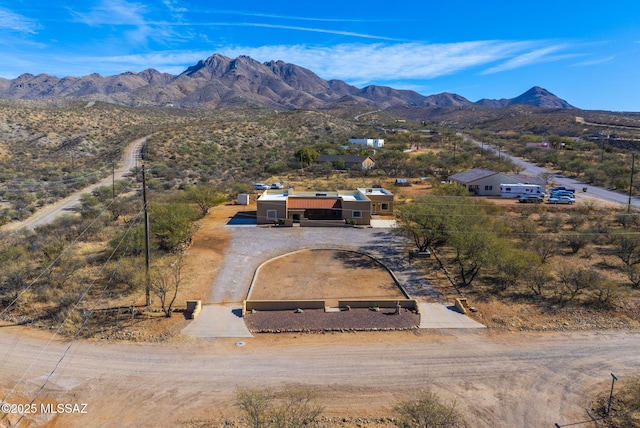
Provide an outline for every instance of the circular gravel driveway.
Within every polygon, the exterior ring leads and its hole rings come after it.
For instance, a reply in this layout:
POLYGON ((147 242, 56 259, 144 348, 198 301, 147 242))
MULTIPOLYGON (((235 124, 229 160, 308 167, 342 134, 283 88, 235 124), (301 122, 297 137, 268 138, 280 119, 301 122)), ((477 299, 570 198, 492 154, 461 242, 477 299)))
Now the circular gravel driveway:
POLYGON ((212 288, 208 303, 225 303, 240 302, 244 300, 255 271, 259 265, 277 256, 302 249, 320 248, 333 249, 344 249, 365 253, 377 259, 391 270, 411 297, 416 298, 427 296, 437 298, 438 294, 422 276, 413 269, 406 256, 408 251, 406 240, 389 229, 365 228, 311 228, 233 227, 231 243, 226 251, 224 261, 212 288))

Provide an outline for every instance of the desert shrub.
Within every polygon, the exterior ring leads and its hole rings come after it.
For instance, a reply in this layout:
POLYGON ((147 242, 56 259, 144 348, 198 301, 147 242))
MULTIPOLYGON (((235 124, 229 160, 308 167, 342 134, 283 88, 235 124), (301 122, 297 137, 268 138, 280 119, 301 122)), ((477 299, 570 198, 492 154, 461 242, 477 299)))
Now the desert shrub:
POLYGON ((420 390, 413 393, 412 397, 405 401, 399 403, 395 406, 394 411, 396 418, 395 423, 398 427, 405 428, 455 428, 467 426, 461 414, 456 408, 456 403, 443 403, 437 394, 429 390, 420 390))
POLYGON ((288 385, 280 392, 275 392, 269 388, 258 388, 240 387, 236 389, 236 405, 242 413, 242 421, 248 426, 255 428, 296 428, 308 426, 315 426, 324 409, 316 400, 316 394, 309 388, 288 385))

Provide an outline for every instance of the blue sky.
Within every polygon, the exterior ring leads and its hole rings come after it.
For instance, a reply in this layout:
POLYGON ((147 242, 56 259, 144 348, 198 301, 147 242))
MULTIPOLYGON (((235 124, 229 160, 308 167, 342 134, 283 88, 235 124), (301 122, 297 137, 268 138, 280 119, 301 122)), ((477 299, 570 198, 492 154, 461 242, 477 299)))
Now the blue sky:
POLYGON ((216 52, 233 58, 245 54, 259 61, 280 60, 306 67, 325 79, 339 79, 359 87, 374 84, 414 90, 425 95, 447 92, 456 93, 474 101, 484 98, 513 98, 537 84, 580 108, 640 112, 640 2, 636 0, 608 1, 540 0, 535 2, 450 0, 443 2, 412 1, 408 2, 350 1, 254 1, 230 2, 182 0, 97 0, 42 2, 20 0, 0 1, 0 77, 14 78, 23 73, 80 76, 96 72, 105 75, 152 68, 175 74, 216 52))

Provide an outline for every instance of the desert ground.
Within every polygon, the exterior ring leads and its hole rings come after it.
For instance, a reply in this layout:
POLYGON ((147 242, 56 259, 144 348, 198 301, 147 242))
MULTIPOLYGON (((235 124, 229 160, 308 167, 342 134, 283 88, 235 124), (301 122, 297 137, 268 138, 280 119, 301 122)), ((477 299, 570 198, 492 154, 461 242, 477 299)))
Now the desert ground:
MULTIPOLYGON (((631 329, 584 332, 509 332, 502 330, 419 330, 392 332, 258 334, 241 340, 230 338, 200 339, 181 336, 179 330, 190 322, 177 316, 138 327, 151 338, 161 330, 174 332, 159 341, 65 341, 41 331, 17 326, 0 326, 0 395, 11 404, 47 403, 86 404, 85 413, 26 413, 19 426, 71 427, 76 426, 221 426, 238 415, 233 399, 237 386, 282 388, 286 383, 313 387, 325 408, 323 424, 328 427, 390 427, 393 406, 415 388, 430 387, 446 400, 453 400, 472 427, 570 426, 603 427, 590 411, 590 404, 597 395, 608 391, 612 372, 624 383, 625 376, 637 373, 640 351, 640 333, 631 329)), ((198 298, 208 301, 218 268, 233 235, 223 224, 242 207, 227 205, 216 208, 203 220, 188 252, 184 286, 179 300, 198 298)), ((12 427, 21 417, 11 413, 1 424, 12 427)))

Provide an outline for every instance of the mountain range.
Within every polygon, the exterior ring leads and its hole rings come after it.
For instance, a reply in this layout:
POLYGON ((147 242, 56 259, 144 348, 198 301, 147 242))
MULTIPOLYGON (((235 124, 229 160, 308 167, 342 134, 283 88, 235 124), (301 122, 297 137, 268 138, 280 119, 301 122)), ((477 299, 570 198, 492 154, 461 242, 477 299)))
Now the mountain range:
POLYGON ((163 73, 153 69, 148 69, 141 72, 128 72, 112 76, 103 76, 94 73, 83 77, 68 77, 60 78, 45 74, 34 75, 26 73, 14 79, 0 78, 0 98, 37 100, 41 99, 72 98, 103 101, 133 106, 220 107, 242 104, 256 104, 285 109, 315 109, 328 108, 340 102, 353 101, 381 109, 404 106, 411 107, 455 107, 478 106, 497 108, 520 104, 549 109, 574 109, 571 105, 543 88, 534 87, 521 95, 511 99, 483 99, 474 103, 459 95, 448 93, 426 96, 410 90, 400 90, 385 86, 370 85, 359 89, 340 80, 324 80, 308 69, 281 61, 272 61, 261 63, 247 56, 232 59, 219 54, 215 54, 197 63, 178 75, 163 73))

